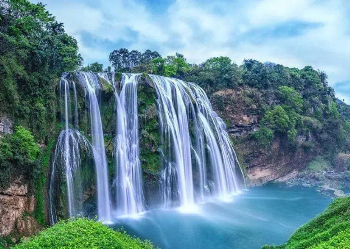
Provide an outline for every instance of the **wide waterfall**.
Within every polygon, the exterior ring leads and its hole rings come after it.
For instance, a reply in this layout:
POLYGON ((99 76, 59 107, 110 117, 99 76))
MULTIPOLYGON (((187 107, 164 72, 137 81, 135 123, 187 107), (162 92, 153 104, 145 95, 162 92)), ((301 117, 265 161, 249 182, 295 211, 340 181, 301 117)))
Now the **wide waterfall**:
POLYGON ((84 214, 83 205, 89 192, 82 190, 81 180, 82 150, 93 157, 93 166, 87 161, 85 165, 89 168, 95 167, 96 186, 93 192, 97 197, 97 212, 99 220, 106 222, 120 216, 133 216, 144 212, 148 207, 145 191, 146 173, 142 166, 140 151, 139 97, 140 85, 152 89, 157 97, 156 104, 160 143, 157 147, 160 155, 158 176, 159 190, 158 204, 164 207, 182 207, 186 209, 197 203, 201 203, 213 198, 226 199, 239 192, 244 179, 224 122, 214 111, 206 94, 198 85, 171 78, 154 75, 123 74, 118 81, 114 73, 101 73, 73 72, 62 76, 60 83, 64 114, 65 127, 59 136, 52 159, 50 190, 50 214, 52 223, 57 222, 55 203, 59 187, 63 183, 56 181, 58 175, 63 171, 66 177, 64 182, 67 190, 68 212, 70 217, 84 214), (109 115, 112 125, 107 134, 103 131, 104 126, 102 117, 104 110, 101 104, 104 100, 101 94, 106 84, 112 89, 115 114, 109 115), (83 119, 79 117, 78 107, 86 110, 90 118, 89 129, 79 133, 79 124, 83 119), (77 87, 85 91, 85 108, 77 100, 77 87), (105 150, 110 150, 111 144, 114 149, 108 158, 105 150), (105 142, 106 138, 114 138, 109 143, 105 142), (73 94, 74 100, 70 100, 73 94))
POLYGON ((225 198, 239 191, 238 182, 236 175, 237 170, 236 166, 237 160, 223 121, 217 115, 213 110, 210 102, 204 91, 197 85, 189 83, 176 79, 152 75, 150 76, 157 90, 158 96, 159 115, 161 126, 163 142, 166 145, 163 160, 164 167, 162 176, 164 204, 167 206, 176 200, 180 206, 187 206, 193 204, 195 200, 199 202, 203 202, 207 196, 214 195, 221 198, 225 198), (196 183, 197 191, 193 182, 194 177, 193 172, 194 167, 197 167, 197 175, 198 183, 196 183))

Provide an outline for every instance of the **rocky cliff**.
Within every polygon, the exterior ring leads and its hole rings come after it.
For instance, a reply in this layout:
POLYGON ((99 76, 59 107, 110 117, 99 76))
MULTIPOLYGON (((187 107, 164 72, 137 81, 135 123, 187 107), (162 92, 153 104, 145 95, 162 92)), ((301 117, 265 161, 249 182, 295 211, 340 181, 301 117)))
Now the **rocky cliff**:
MULTIPOLYGON (((291 149, 285 140, 278 137, 273 139, 272 143, 266 146, 261 146, 254 138, 254 133, 259 130, 259 124, 263 117, 265 106, 273 103, 276 101, 270 93, 265 93, 254 88, 244 87, 242 88, 221 90, 214 93, 211 96, 212 103, 219 116, 223 118, 227 125, 227 129, 231 136, 240 160, 241 164, 244 168, 247 176, 247 183, 251 186, 261 185, 271 181, 279 181, 284 182, 294 177, 308 165, 319 152, 317 149, 312 151, 306 150, 303 147, 291 149)), ((296 140, 298 144, 313 141, 312 137, 306 138, 301 136, 297 136, 296 140)))
POLYGON ((42 228, 34 218, 33 214, 35 210, 35 199, 34 195, 30 194, 27 183, 20 177, 11 184, 8 188, 0 190, 0 236, 7 236, 10 241, 16 243, 19 238, 24 236, 28 236, 32 235, 36 233, 42 228))

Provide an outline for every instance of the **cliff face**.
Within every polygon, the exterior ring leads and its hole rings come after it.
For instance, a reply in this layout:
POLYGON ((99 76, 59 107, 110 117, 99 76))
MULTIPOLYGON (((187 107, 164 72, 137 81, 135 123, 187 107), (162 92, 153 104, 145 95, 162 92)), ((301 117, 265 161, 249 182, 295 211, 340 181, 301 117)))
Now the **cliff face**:
MULTIPOLYGON (((259 123, 263 117, 264 105, 274 103, 275 99, 267 97, 263 97, 261 92, 255 88, 245 88, 221 90, 214 93, 211 96, 213 107, 221 118, 226 122, 227 129, 230 134, 240 161, 244 168, 248 178, 247 183, 252 186, 261 185, 270 181, 285 181, 297 175, 298 172, 304 169, 311 160, 317 155, 316 152, 309 152, 302 150, 291 150, 285 142, 279 138, 275 138, 270 145, 263 147, 253 138, 253 134, 259 130, 259 123)), ((297 137, 297 141, 302 142, 306 138, 297 137)))
POLYGON ((34 218, 31 214, 33 214, 35 209, 35 200, 34 196, 29 193, 28 184, 23 181, 21 177, 16 180, 6 189, 0 190, 0 236, 7 236, 11 235, 14 241, 20 237, 17 236, 29 236, 34 234, 39 231, 41 227, 34 218))

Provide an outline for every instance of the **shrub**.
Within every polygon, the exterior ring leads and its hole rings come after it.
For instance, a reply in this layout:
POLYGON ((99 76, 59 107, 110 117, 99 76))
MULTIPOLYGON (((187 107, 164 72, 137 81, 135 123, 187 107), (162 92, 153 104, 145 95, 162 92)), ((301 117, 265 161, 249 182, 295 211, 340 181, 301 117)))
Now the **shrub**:
POLYGON ((286 86, 282 86, 280 87, 279 88, 279 95, 281 100, 286 104, 292 107, 297 111, 300 111, 303 105, 303 101, 301 96, 294 88, 286 86))
POLYGON ((308 164, 307 168, 310 170, 315 171, 319 171, 324 170, 331 165, 330 164, 330 163, 323 158, 322 156, 317 156, 308 164))
POLYGON ((40 152, 39 146, 35 143, 32 133, 21 126, 17 126, 15 129, 15 133, 11 135, 7 134, 4 138, 1 138, 0 143, 0 187, 6 188, 11 180, 12 179, 17 177, 23 174, 29 181, 39 164, 36 160, 40 152))
POLYGON ((291 125, 290 123, 291 123, 288 115, 286 111, 282 107, 278 105, 279 106, 275 106, 272 110, 267 111, 264 117, 263 122, 276 131, 281 132, 287 132, 291 125))
POLYGON ((17 157, 21 157, 31 160, 29 161, 34 161, 37 157, 40 152, 40 150, 37 144, 35 143, 34 138, 30 131, 26 130, 25 128, 21 126, 17 126, 15 129, 15 133, 13 135, 10 140, 11 141, 14 157, 19 156, 17 157))
POLYGON ((272 130, 265 126, 262 126, 258 131, 254 133, 254 137, 258 142, 260 146, 266 146, 270 144, 274 137, 274 132, 272 130))
POLYGON ((137 238, 132 237, 121 231, 115 231, 99 222, 84 218, 78 218, 76 219, 72 219, 65 221, 61 221, 52 227, 40 232, 37 236, 30 238, 15 246, 18 249, 62 249, 66 248, 75 249, 149 249, 154 247, 149 241, 143 241, 137 238))
POLYGON ((293 129, 288 130, 287 134, 289 141, 294 142, 296 141, 297 132, 296 129, 292 128, 293 129))

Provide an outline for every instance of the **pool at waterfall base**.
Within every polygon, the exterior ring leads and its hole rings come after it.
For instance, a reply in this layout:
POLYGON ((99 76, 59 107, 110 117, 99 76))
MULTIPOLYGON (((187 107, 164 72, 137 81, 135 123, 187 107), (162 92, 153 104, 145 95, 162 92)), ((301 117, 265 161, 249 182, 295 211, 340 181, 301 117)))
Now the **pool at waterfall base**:
POLYGON ((295 186, 291 188, 281 184, 269 184, 261 187, 249 188, 237 196, 233 196, 231 201, 224 201, 215 200, 199 205, 187 212, 178 208, 170 209, 155 209, 148 211, 136 218, 118 218, 111 227, 118 229, 122 228, 129 234, 152 241, 156 247, 167 248, 259 248, 267 244, 281 244, 287 241, 291 234, 298 228, 326 209, 332 199, 320 193, 316 189, 295 186))

